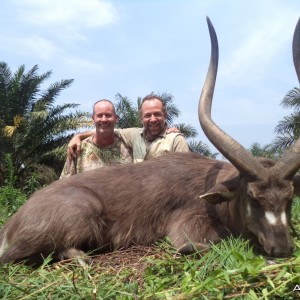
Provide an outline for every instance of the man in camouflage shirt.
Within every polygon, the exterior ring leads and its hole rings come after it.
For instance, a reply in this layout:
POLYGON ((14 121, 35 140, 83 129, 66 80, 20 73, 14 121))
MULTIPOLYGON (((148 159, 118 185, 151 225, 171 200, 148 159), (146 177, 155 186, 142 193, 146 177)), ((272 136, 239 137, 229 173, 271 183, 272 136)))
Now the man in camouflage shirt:
POLYGON ((62 172, 60 178, 67 177, 72 175, 108 165, 127 163, 132 162, 132 154, 130 148, 128 148, 121 138, 114 133, 114 128, 118 118, 115 112, 115 108, 111 101, 105 99, 96 102, 93 107, 93 113, 92 118, 95 125, 95 133, 82 141, 82 146, 79 155, 74 159, 67 158, 62 172))

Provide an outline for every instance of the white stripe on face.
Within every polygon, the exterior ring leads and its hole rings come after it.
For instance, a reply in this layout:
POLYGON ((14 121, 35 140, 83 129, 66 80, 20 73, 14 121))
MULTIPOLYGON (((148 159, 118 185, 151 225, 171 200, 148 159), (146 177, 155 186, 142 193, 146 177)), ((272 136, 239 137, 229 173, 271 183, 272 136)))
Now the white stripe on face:
POLYGON ((265 217, 269 224, 272 225, 276 225, 277 221, 277 219, 275 215, 274 214, 274 213, 267 211, 265 213, 265 217))
POLYGON ((281 216, 281 220, 284 226, 285 225, 286 227, 287 223, 287 220, 285 212, 282 212, 281 216))
POLYGON ((281 221, 282 224, 286 226, 287 226, 287 220, 286 213, 284 212, 281 213, 280 218, 277 218, 274 214, 274 213, 268 211, 266 212, 265 213, 265 217, 269 224, 271 225, 275 225, 281 221))
POLYGON ((247 216, 250 217, 251 215, 251 208, 249 203, 247 203, 247 216))

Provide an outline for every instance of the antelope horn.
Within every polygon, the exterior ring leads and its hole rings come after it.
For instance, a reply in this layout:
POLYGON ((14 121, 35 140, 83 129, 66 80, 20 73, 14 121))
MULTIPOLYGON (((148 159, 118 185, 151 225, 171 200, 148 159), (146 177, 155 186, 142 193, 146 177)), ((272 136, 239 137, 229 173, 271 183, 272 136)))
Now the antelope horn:
MULTIPOLYGON (((282 178, 291 179, 300 168, 300 137, 289 149, 285 151, 282 157, 281 157, 273 168, 279 173, 282 178)), ((293 59, 295 68, 299 83, 300 83, 300 17, 299 19, 294 32, 292 49, 293 53, 293 59)))
POLYGON ((236 141, 218 127, 211 118, 211 108, 218 67, 218 40, 213 26, 209 18, 207 16, 207 20, 211 42, 211 56, 210 63, 206 78, 199 101, 198 113, 201 126, 206 135, 213 145, 244 175, 252 177, 256 179, 263 179, 266 175, 266 171, 259 161, 254 158, 249 152, 236 141))
POLYGON ((300 83, 300 17, 299 19, 294 32, 293 41, 292 52, 293 50, 293 59, 295 68, 299 83, 300 83))

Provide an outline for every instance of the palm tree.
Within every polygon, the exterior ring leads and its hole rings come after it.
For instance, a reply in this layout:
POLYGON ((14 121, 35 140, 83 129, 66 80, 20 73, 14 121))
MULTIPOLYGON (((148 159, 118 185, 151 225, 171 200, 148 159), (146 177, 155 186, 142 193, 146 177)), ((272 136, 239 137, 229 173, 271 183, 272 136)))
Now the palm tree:
POLYGON ((281 152, 273 149, 272 145, 271 144, 263 145, 263 146, 256 142, 250 146, 249 150, 253 156, 260 157, 262 157, 274 159, 278 158, 281 154, 281 152))
POLYGON ((215 153, 211 151, 208 145, 200 141, 190 140, 192 141, 188 141, 189 147, 191 152, 197 153, 205 156, 210 157, 215 159, 219 153, 215 153))
POLYGON ((7 155, 9 155, 14 174, 21 181, 25 174, 32 174, 35 170, 40 169, 47 170, 53 174, 53 169, 57 174, 61 170, 65 156, 65 145, 70 138, 73 130, 85 127, 89 127, 91 123, 88 118, 89 114, 84 112, 76 111, 74 113, 69 111, 79 105, 71 103, 54 106, 55 98, 59 96, 60 92, 70 86, 73 80, 71 79, 53 83, 46 89, 42 91, 42 87, 52 74, 51 70, 38 76, 38 66, 36 65, 26 73, 24 65, 20 66, 13 75, 6 62, 0 62, 0 141, 0 184, 2 184, 8 173, 7 166, 7 155))
POLYGON ((118 123, 117 126, 119 128, 142 127, 142 124, 139 117, 138 108, 141 100, 138 97, 137 103, 137 107, 134 106, 131 100, 126 97, 125 97, 118 93, 115 97, 115 105, 116 113, 119 117, 118 123))
POLYGON ((198 134, 196 129, 192 125, 183 123, 178 123, 180 124, 174 124, 173 126, 177 128, 184 136, 184 137, 188 139, 189 138, 193 138, 197 136, 198 134))
POLYGON ((284 149, 290 147, 300 136, 300 89, 296 87, 293 90, 289 91, 281 102, 281 106, 288 108, 293 108, 294 112, 291 115, 284 117, 284 119, 279 122, 275 129, 277 135, 275 139, 272 143, 272 150, 284 149))

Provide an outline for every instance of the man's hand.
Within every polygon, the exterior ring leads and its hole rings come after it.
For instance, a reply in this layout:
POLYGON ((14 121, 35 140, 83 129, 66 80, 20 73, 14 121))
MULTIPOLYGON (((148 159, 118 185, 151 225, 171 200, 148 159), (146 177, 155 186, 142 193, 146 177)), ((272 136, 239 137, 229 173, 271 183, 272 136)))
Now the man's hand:
POLYGON ((76 158, 79 153, 80 155, 81 147, 81 141, 90 136, 94 134, 94 131, 88 131, 86 132, 77 134, 73 136, 68 145, 67 151, 67 155, 70 160, 72 160, 76 158))
POLYGON ((77 135, 75 135, 70 141, 67 148, 67 153, 69 160, 71 160, 75 159, 80 152, 81 150, 81 140, 79 136, 77 135))
POLYGON ((174 127, 170 128, 167 128, 166 133, 180 133, 180 130, 178 128, 174 127))

